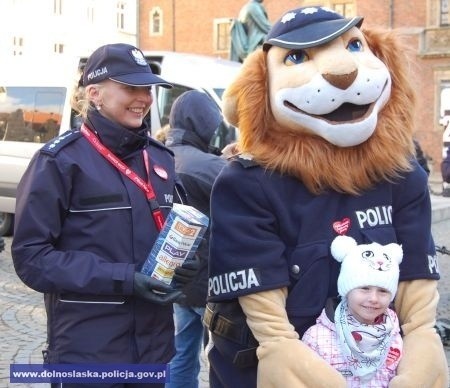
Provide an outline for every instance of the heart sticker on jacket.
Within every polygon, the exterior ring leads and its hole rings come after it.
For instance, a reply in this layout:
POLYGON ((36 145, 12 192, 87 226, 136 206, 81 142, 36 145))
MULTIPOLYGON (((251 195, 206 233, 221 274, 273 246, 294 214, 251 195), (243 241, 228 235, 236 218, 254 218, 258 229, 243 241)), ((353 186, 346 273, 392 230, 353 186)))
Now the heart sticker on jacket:
POLYGON ((339 221, 335 221, 332 226, 333 226, 334 231, 340 235, 345 235, 349 229, 350 228, 351 220, 348 218, 344 218, 343 220, 339 221))

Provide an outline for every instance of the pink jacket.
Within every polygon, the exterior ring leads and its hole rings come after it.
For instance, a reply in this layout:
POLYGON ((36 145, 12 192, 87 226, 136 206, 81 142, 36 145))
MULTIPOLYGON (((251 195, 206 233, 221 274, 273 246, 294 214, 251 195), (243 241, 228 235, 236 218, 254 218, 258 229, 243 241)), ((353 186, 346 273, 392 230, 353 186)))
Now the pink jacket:
MULTIPOLYGON (((304 334, 302 341, 312 349, 337 370, 341 372, 347 380, 347 388, 381 388, 388 387, 389 381, 395 376, 400 357, 389 358, 389 355, 383 367, 379 369, 375 375, 370 381, 363 385, 362 384, 359 377, 349 376, 345 376, 345 372, 347 363, 341 352, 334 323, 328 318, 324 309, 318 318, 315 325, 309 328, 304 334)), ((392 338, 391 348, 402 349, 402 339, 398 330, 392 338)), ((398 319, 394 311, 388 309, 388 312, 396 326, 398 327, 398 319)))

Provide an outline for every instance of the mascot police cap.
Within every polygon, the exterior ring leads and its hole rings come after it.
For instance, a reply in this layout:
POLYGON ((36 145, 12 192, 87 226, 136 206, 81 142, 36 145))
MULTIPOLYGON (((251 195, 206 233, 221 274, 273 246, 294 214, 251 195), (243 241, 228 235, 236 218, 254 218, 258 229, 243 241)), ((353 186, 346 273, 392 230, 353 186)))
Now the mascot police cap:
POLYGON ((346 19, 331 9, 324 7, 316 7, 312 6, 295 9, 286 13, 277 21, 269 32, 263 46, 264 51, 269 50, 271 46, 276 46, 284 48, 301 49, 321 45, 331 41, 355 26, 360 27, 363 21, 363 17, 355 17, 350 19, 346 19))

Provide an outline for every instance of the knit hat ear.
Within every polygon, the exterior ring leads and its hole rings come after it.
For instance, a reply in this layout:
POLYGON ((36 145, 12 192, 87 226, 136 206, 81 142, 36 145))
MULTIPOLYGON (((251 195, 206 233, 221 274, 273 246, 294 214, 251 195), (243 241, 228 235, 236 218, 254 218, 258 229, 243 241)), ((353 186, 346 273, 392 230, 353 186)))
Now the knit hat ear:
POLYGON ((393 243, 384 246, 377 243, 365 244, 357 245, 356 241, 352 238, 347 236, 337 236, 333 241, 331 245, 331 253, 336 260, 342 263, 339 277, 338 278, 338 292, 342 297, 346 297, 349 291, 358 287, 369 286, 375 286, 389 290, 391 294, 391 302, 394 298, 397 290, 399 277, 399 265, 402 260, 403 252, 400 245, 393 243))
POLYGON ((342 262, 346 255, 353 249, 357 246, 356 242, 353 238, 348 236, 341 235, 336 237, 333 241, 331 245, 331 254, 338 262, 342 262))
POLYGON ((386 254, 387 254, 394 260, 399 264, 402 262, 403 257, 403 253, 402 246, 398 244, 394 243, 392 243, 385 246, 386 254))

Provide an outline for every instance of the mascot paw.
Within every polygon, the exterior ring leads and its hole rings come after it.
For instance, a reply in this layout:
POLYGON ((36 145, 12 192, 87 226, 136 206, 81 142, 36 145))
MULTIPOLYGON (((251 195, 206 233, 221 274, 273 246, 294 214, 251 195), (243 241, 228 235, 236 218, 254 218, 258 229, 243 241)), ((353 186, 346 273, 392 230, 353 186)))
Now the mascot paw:
POLYGON ((448 388, 447 382, 447 378, 441 375, 437 379, 433 381, 429 380, 424 381, 421 383, 412 375, 403 374, 395 376, 389 383, 389 388, 401 388, 410 387, 433 388, 448 388))
POLYGON ((403 355, 397 370, 397 375, 391 381, 389 387, 401 388, 406 387, 437 388, 448 388, 448 367, 445 353, 439 337, 433 329, 418 329, 404 336, 403 341, 403 355))
POLYGON ((411 376, 399 375, 401 376, 396 376, 391 380, 389 384, 389 388, 397 388, 412 387, 416 386, 414 381, 411 376))
POLYGON ((330 387, 337 388, 346 388, 346 382, 340 373, 328 364, 306 345, 297 339, 289 339, 283 338, 277 341, 273 341, 262 343, 257 350, 259 360, 258 369, 258 388, 277 388, 281 387, 290 388, 326 388, 330 387))

